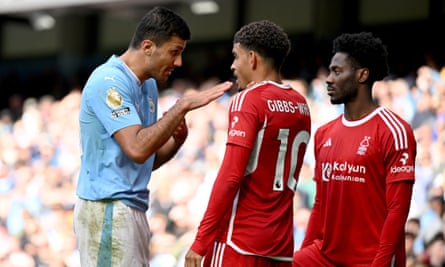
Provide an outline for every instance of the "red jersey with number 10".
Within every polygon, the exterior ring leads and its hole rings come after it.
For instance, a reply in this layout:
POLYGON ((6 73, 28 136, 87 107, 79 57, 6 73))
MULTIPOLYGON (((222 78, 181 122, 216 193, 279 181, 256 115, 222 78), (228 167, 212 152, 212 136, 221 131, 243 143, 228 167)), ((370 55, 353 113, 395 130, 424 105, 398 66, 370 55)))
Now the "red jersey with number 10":
MULTIPOLYGON (((251 150, 249 161, 245 169, 244 176, 240 178, 240 186, 231 206, 231 211, 216 209, 207 211, 203 219, 204 222, 210 217, 215 216, 220 218, 228 214, 222 224, 218 226, 218 231, 223 233, 221 239, 239 253, 264 256, 286 261, 292 260, 293 250, 293 198, 299 174, 310 135, 311 125, 309 108, 305 98, 298 92, 287 85, 267 81, 255 85, 237 94, 232 100, 229 113, 228 144, 245 147, 251 150)), ((214 240, 207 240, 203 234, 209 226, 203 222, 196 238, 201 242, 208 244, 214 240)), ((220 190, 215 189, 211 194, 220 194, 220 190)), ((234 162, 238 160, 235 155, 229 162, 234 162)), ((218 177, 224 177, 224 173, 220 173, 218 177)))

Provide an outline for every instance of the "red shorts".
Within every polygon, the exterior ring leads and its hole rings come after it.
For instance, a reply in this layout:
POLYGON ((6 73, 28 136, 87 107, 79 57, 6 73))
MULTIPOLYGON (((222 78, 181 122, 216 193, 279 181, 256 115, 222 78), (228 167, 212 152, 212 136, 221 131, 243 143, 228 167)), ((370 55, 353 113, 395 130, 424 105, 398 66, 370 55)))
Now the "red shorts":
POLYGON ((207 253, 204 258, 203 267, 245 267, 249 266, 262 267, 291 267, 293 263, 289 262, 279 261, 275 260, 265 257, 250 255, 246 255, 240 254, 226 244, 219 242, 214 242, 213 249, 209 249, 207 253))
POLYGON ((293 256, 293 261, 292 266, 295 267, 309 267, 307 266, 316 267, 335 267, 336 265, 327 260, 315 244, 311 244, 311 245, 305 247, 295 252, 293 256))

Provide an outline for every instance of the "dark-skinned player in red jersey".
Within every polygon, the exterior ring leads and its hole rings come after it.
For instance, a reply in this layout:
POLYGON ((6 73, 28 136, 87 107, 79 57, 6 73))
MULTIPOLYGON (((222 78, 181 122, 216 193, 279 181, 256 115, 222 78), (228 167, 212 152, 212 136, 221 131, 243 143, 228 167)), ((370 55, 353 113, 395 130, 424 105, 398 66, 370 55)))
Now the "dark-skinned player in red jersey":
POLYGON ((416 154, 416 142, 410 125, 399 116, 385 107, 377 105, 372 99, 372 88, 375 82, 384 78, 388 75, 387 51, 381 40, 366 32, 352 34, 342 34, 333 41, 333 56, 330 63, 327 81, 327 93, 332 104, 344 104, 344 113, 337 118, 318 128, 314 136, 316 196, 313 208, 301 249, 295 252, 293 266, 309 267, 384 267, 391 266, 402 267, 406 266, 404 229, 409 210, 414 180, 414 170, 416 154))

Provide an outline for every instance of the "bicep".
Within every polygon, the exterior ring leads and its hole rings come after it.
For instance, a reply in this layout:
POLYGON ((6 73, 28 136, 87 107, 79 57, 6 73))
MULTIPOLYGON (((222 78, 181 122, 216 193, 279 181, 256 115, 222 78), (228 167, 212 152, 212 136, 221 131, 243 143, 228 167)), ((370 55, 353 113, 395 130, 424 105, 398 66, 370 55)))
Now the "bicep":
POLYGON ((228 177, 232 180, 240 180, 244 175, 245 170, 250 156, 251 150, 245 147, 238 145, 231 144, 227 144, 224 156, 220 170, 218 176, 228 177))

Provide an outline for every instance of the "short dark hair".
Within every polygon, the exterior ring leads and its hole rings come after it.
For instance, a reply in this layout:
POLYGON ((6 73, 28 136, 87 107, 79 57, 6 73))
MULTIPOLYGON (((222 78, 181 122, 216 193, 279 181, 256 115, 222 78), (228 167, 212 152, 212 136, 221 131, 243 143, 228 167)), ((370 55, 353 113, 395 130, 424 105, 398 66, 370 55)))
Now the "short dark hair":
POLYGON ((246 49, 255 51, 268 61, 279 71, 285 59, 289 53, 291 44, 287 34, 285 33, 281 27, 270 21, 266 20, 262 20, 247 24, 242 27, 235 33, 233 42, 238 43, 246 49))
POLYGON ((360 68, 369 68, 369 81, 372 83, 378 80, 383 80, 389 73, 388 58, 388 53, 386 47, 382 42, 380 38, 374 37, 372 33, 368 32, 362 32, 358 33, 344 33, 333 40, 333 53, 341 52, 346 53, 353 64, 360 68))
POLYGON ((138 24, 130 44, 130 48, 138 48, 143 40, 148 39, 152 41, 157 45, 161 45, 173 36, 177 36, 184 40, 189 40, 191 36, 191 33, 188 25, 183 18, 168 8, 162 7, 155 7, 146 13, 142 18, 138 24))

